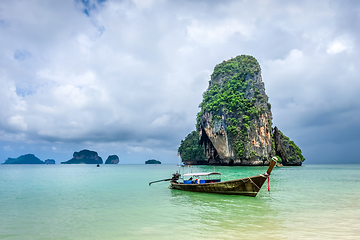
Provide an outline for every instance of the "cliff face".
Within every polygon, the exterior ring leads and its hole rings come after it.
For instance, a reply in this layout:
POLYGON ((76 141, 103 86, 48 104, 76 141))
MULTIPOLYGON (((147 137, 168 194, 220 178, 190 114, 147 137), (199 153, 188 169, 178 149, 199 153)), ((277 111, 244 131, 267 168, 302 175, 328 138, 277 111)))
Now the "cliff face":
MULTIPOLYGON (((272 130, 272 119, 271 106, 268 100, 262 80, 260 67, 256 59, 250 56, 243 55, 221 63, 216 66, 209 82, 209 86, 203 95, 203 100, 199 106, 201 109, 197 117, 197 129, 199 133, 200 143, 204 144, 206 156, 208 164, 233 165, 267 165, 271 157, 281 152, 280 147, 275 149, 274 140, 272 130)), ((278 138, 279 144, 287 155, 285 155, 289 165, 302 165, 298 162, 299 158, 294 157, 295 151, 290 150, 290 145, 287 145, 278 138)))
POLYGON ((97 152, 88 150, 83 150, 79 152, 74 152, 73 157, 73 158, 65 162, 61 162, 61 164, 102 164, 103 162, 102 158, 98 156, 97 152))

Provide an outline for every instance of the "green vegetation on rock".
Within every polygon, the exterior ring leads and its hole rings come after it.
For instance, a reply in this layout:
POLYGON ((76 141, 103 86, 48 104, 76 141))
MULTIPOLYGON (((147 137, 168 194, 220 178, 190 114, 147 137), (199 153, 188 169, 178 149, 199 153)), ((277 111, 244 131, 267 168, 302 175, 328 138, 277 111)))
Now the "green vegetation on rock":
MULTIPOLYGON (((305 158, 303 157, 301 149, 291 140, 286 136, 279 130, 279 132, 282 136, 285 141, 288 142, 290 149, 293 149, 294 152, 297 158, 301 160, 301 162, 304 162, 305 160, 305 158)), ((289 156, 289 161, 291 162, 295 161, 295 157, 294 155, 290 155, 292 156, 289 156)))
MULTIPOLYGON (((253 56, 242 55, 221 63, 216 66, 210 80, 208 90, 203 95, 203 100, 199 106, 201 109, 197 116, 197 126, 199 127, 202 115, 206 112, 212 113, 214 118, 219 117, 219 112, 232 113, 239 113, 239 111, 246 113, 247 116, 257 116, 260 110, 260 108, 255 107, 254 102, 245 96, 246 89, 253 88, 253 82, 251 78, 256 74, 260 73, 260 67, 257 61, 253 56)), ((255 92, 262 100, 263 98, 258 89, 255 88, 255 92)))
POLYGON ((74 152, 73 157, 73 158, 65 162, 61 162, 61 164, 103 164, 103 161, 101 157, 99 157, 97 152, 84 149, 79 152, 74 152))
POLYGON ((245 55, 241 55, 227 61, 223 61, 223 62, 215 66, 214 70, 211 76, 212 80, 222 75, 240 74, 243 76, 250 74, 250 75, 254 75, 254 73, 259 73, 261 69, 260 70, 260 66, 257 61, 253 56, 245 55))
POLYGON ((198 143, 199 141, 199 132, 194 130, 186 136, 184 140, 181 140, 181 143, 178 149, 178 151, 180 154, 183 161, 194 160, 204 160, 207 158, 204 154, 204 147, 198 143))
POLYGON ((21 156, 17 158, 8 158, 5 162, 4 164, 44 164, 44 162, 42 161, 33 154, 26 154, 21 156))

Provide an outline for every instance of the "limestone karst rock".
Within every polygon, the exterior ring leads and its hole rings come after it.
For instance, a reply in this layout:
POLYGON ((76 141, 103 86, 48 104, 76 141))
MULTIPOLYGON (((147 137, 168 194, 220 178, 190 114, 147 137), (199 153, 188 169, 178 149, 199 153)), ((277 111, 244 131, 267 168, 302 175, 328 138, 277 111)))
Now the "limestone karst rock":
POLYGON ((55 164, 55 160, 53 159, 47 159, 43 162, 45 162, 45 164, 55 164))
POLYGON ((119 162, 119 157, 116 155, 109 155, 105 162, 105 164, 118 164, 119 162))
MULTIPOLYGON (((284 141, 276 147, 272 125, 272 118, 271 105, 268 101, 261 75, 261 69, 259 64, 253 56, 242 55, 216 65, 210 79, 208 88, 203 95, 203 100, 199 106, 201 109, 197 116, 197 131, 199 135, 200 143, 204 145, 207 164, 226 165, 268 165, 271 157, 281 153, 280 145, 283 151, 287 153, 286 158, 288 165, 300 165, 304 159, 301 154, 301 150, 294 143, 286 145, 288 141, 284 141), (294 148, 292 152, 290 148, 294 148)), ((290 141, 287 137, 281 137, 281 139, 286 139, 290 141)))
POLYGON ((73 157, 73 158, 65 162, 61 162, 61 164, 102 164, 103 162, 102 158, 98 156, 98 153, 94 151, 87 150, 85 149, 86 150, 82 150, 79 152, 74 152, 73 157))
POLYGON ((302 155, 301 151, 296 144, 287 137, 283 135, 283 134, 276 126, 274 129, 273 136, 275 144, 275 153, 279 158, 280 156, 281 164, 285 166, 290 166, 295 165, 300 166, 305 159, 302 155))
POLYGON ((153 159, 148 159, 150 160, 145 161, 145 164, 161 164, 161 162, 157 160, 153 159))
POLYGON ((24 154, 26 155, 22 155, 17 158, 9 158, 3 163, 6 164, 44 164, 44 162, 42 161, 33 154, 24 154))

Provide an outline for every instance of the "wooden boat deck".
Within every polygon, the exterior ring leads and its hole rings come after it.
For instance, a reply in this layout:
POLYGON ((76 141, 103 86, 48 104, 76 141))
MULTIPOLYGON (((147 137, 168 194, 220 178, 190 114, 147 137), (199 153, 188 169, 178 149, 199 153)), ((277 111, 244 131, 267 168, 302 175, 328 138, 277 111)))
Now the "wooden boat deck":
POLYGON ((239 179, 221 182, 215 183, 191 184, 187 184, 179 183, 174 181, 170 181, 170 188, 175 189, 196 192, 202 192, 223 194, 234 195, 239 195, 250 196, 255 197, 268 177, 264 175, 258 175, 256 176, 239 179))

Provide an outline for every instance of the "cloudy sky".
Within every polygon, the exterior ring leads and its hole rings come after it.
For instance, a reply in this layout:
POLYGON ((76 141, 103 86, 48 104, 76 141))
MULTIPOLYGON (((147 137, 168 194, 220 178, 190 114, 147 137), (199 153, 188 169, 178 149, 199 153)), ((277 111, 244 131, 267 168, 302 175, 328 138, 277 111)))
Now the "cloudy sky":
POLYGON ((215 64, 242 54, 252 55, 259 61, 267 94, 272 105, 273 123, 302 149, 307 163, 360 163, 360 69, 359 41, 360 29, 360 1, 326 1, 220 0, 174 1, 160 0, 72 0, 52 1, 30 0, 0 0, 0 162, 4 162, 8 157, 16 157, 31 152, 41 159, 53 158, 59 163, 70 159, 74 151, 85 149, 96 150, 104 160, 111 154, 118 154, 121 163, 142 163, 148 159, 154 158, 166 163, 178 163, 177 149, 181 140, 191 131, 195 129, 195 120, 202 94, 206 89, 215 64))

